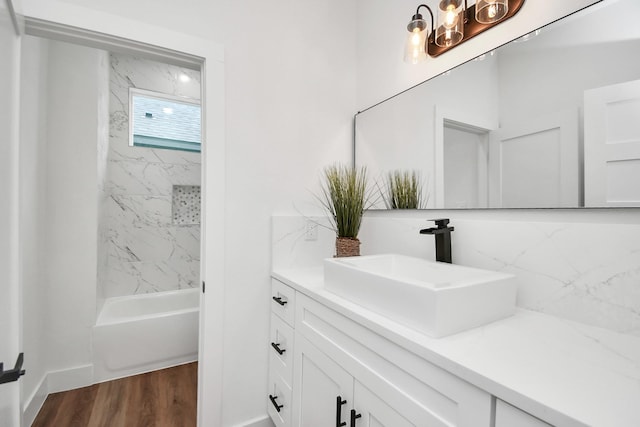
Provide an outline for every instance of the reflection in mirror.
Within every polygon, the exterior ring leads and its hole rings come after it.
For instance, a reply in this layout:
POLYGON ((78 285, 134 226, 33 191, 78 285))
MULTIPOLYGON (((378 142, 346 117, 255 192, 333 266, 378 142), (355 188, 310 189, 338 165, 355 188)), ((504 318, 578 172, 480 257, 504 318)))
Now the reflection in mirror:
MULTIPOLYGON (((605 0, 462 65, 357 114, 355 126, 355 163, 366 166, 377 185, 392 171, 417 172, 423 179, 425 208, 549 208, 619 206, 640 206, 640 58, 632 52, 640 52, 640 27, 633 22, 640 13, 640 3, 636 0, 605 0)), ((382 202, 377 208, 386 208, 382 202)))

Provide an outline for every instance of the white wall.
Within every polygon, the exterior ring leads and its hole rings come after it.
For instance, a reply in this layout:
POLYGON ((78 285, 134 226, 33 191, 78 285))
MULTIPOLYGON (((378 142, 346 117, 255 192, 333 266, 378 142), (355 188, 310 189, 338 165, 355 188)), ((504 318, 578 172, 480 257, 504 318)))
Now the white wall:
MULTIPOLYGON (((47 108, 48 80, 46 71, 48 59, 48 43, 39 39, 25 38, 22 42, 21 67, 22 71, 21 86, 20 201, 20 233, 21 283, 23 295, 23 350, 26 356, 25 363, 29 371, 22 381, 22 401, 31 401, 46 373, 48 363, 46 357, 48 352, 46 330, 49 309, 45 270, 47 259, 45 249, 46 191, 47 155, 47 108)), ((41 395, 35 398, 40 404, 47 395, 41 395)))
POLYGON ((231 2, 227 17, 234 23, 227 30, 226 48, 227 82, 227 207, 226 230, 227 281, 225 307, 224 426, 236 425, 247 419, 266 414, 269 306, 270 284, 270 217, 272 212, 295 212, 294 201, 310 199, 309 190, 316 188, 321 168, 338 160, 348 160, 350 155, 351 117, 355 109, 355 30, 352 26, 356 16, 355 3, 338 0, 307 0, 302 2, 231 2))
MULTIPOLYGON (((21 338, 20 306, 21 299, 19 261, 19 166, 18 162, 19 150, 19 129, 18 116, 20 75, 20 44, 8 8, 16 2, 0 2, 0 50, 3 56, 0 66, 0 142, 0 197, 3 204, 0 213, 0 290, 2 294, 0 300, 0 360, 11 368, 22 345, 21 338)), ((10 427, 19 423, 19 382, 3 384, 0 393, 0 427, 10 427)))
POLYGON ((104 70, 108 63, 104 52, 62 43, 52 43, 49 48, 48 115, 46 213, 45 228, 47 259, 46 280, 50 313, 46 329, 50 344, 47 359, 51 371, 91 364, 91 332, 95 317, 97 261, 97 142, 99 125, 98 108, 99 90, 104 87, 104 70))
POLYGON ((91 333, 96 314, 98 187, 97 177, 98 141, 108 136, 108 55, 103 51, 26 37, 23 41, 23 81, 21 87, 21 116, 20 177, 21 193, 20 208, 22 221, 20 229, 21 251, 21 278, 23 293, 24 348, 26 355, 25 366, 30 373, 24 379, 22 400, 25 405, 25 418, 29 422, 47 393, 85 385, 91 382, 91 333))
MULTIPOLYGON (((629 52, 637 51, 640 47, 638 40, 592 45, 566 46, 561 47, 530 50, 515 54, 507 50, 499 55, 501 126, 506 127, 521 123, 524 117, 537 117, 542 115, 565 110, 581 112, 583 108, 584 90, 640 79, 639 60, 636 55, 629 55, 629 52), (527 84, 522 84, 521 77, 525 71, 529 77, 527 84), (530 74, 530 70, 541 70, 530 74)), ((539 38, 550 37, 555 34, 542 32, 539 38)))

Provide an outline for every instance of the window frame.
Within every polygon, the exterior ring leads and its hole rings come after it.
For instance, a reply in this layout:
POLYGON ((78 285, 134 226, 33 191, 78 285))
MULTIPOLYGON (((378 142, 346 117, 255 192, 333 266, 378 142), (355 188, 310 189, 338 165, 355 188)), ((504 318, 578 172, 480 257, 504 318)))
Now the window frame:
MULTIPOLYGON (((134 139, 134 117, 133 100, 134 96, 139 96, 164 100, 191 105, 200 106, 201 118, 200 126, 202 130, 202 104, 200 99, 183 96, 173 95, 160 92, 132 87, 129 87, 128 93, 129 97, 128 102, 129 106, 128 117, 129 126, 128 135, 128 144, 130 147, 174 150, 195 153, 201 153, 202 149, 202 133, 200 137, 200 143, 196 149, 148 144, 135 144, 134 139)), ((184 141, 172 139, 167 139, 167 141, 173 141, 187 143, 194 143, 190 141, 184 141)))

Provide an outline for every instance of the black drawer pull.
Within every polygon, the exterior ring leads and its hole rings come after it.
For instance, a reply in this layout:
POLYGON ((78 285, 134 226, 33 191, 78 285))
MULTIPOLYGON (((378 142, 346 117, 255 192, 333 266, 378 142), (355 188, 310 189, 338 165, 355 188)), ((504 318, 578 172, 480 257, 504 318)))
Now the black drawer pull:
POLYGON ((356 414, 356 412, 353 408, 350 413, 351 416, 350 421, 350 427, 356 427, 356 420, 362 416, 361 414, 356 414))
POLYGON ((283 306, 287 304, 287 301, 283 301, 282 299, 283 298, 278 296, 278 297, 275 296, 271 298, 280 305, 283 306))
POLYGON ((286 352, 286 349, 282 349, 278 346, 281 344, 277 343, 273 343, 272 341, 271 345, 279 355, 281 355, 286 352))
POLYGON ((283 407, 283 405, 278 405, 277 400, 276 402, 277 396, 269 395, 269 398, 274 406, 277 412, 280 412, 283 407))
POLYGON ((348 402, 345 400, 343 400, 341 396, 337 396, 336 399, 336 427, 341 427, 346 426, 346 422, 342 422, 341 419, 341 411, 342 405, 346 404, 348 402))

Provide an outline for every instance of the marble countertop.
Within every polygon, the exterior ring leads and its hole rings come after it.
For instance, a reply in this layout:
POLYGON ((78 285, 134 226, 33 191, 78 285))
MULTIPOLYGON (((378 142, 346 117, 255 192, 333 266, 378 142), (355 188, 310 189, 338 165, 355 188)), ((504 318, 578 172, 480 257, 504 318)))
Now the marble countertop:
POLYGON ((438 339, 431 338, 357 305, 329 292, 324 289, 322 268, 274 270, 273 277, 383 336, 393 342, 505 401, 556 426, 640 427, 640 338, 586 325, 556 317, 521 309, 512 317, 461 333, 438 339))

